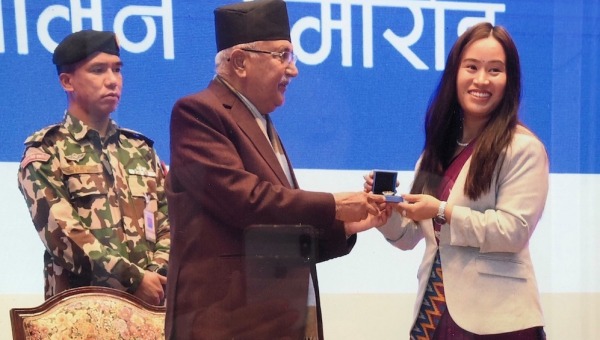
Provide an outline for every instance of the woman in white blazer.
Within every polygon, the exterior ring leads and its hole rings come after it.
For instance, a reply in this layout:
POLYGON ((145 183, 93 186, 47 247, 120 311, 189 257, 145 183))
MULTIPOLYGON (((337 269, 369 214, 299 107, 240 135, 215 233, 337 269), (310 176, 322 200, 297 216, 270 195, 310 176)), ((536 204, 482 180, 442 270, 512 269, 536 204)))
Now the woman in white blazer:
MULTIPOLYGON (((505 28, 484 23, 471 27, 455 43, 448 57, 445 70, 427 110, 425 127, 426 137, 424 149, 415 169, 415 177, 410 194, 403 195, 405 201, 393 207, 394 213, 385 225, 378 228, 391 244, 403 250, 413 249, 423 238, 426 243, 426 250, 418 272, 419 287, 411 339, 544 339, 543 318, 537 285, 529 250, 529 241, 543 212, 548 190, 549 167, 545 148, 538 138, 520 123, 518 116, 521 88, 519 56, 514 43, 505 28), (445 293, 440 307, 425 313, 421 311, 430 276, 443 278, 434 289, 445 293), (430 275, 436 258, 441 262, 441 273, 430 275), (432 321, 437 311, 439 321, 432 321)), ((366 176, 365 191, 372 190, 372 176, 366 176)))

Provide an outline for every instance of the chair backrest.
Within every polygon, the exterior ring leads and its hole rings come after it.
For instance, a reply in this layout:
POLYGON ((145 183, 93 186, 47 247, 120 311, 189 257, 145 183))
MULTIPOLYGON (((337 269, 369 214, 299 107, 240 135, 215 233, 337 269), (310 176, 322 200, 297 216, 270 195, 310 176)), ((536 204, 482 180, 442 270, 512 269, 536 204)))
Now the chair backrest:
POLYGON ((13 338, 15 340, 46 339, 54 338, 69 339, 164 339, 164 322, 166 310, 165 306, 153 306, 130 294, 115 289, 103 287, 82 287, 64 291, 52 297, 39 306, 30 308, 14 308, 10 310, 13 338))

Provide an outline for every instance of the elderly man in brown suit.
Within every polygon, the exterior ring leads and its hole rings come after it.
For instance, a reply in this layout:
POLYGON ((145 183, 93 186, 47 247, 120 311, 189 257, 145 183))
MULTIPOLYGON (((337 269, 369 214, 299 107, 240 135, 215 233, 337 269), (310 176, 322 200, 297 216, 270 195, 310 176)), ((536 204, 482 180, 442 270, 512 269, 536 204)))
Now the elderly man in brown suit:
POLYGON ((171 160, 167 188, 172 231, 172 247, 167 292, 166 336, 171 339, 277 339, 284 336, 291 338, 323 339, 315 262, 324 261, 348 254, 356 241, 356 233, 386 219, 388 214, 379 211, 385 197, 361 192, 336 194, 299 190, 291 164, 269 117, 270 113, 283 104, 285 92, 292 78, 298 75, 291 40, 286 4, 280 0, 259 0, 223 6, 215 10, 215 27, 218 53, 216 57, 216 75, 205 90, 178 100, 173 109, 171 119, 171 160), (249 275, 244 250, 245 231, 254 224, 303 225, 314 226, 315 261, 287 276, 297 280, 285 280, 286 273, 275 274, 273 285, 267 284, 266 292, 279 291, 272 286, 289 285, 289 296, 255 296, 255 291, 247 291, 249 275), (299 299, 305 308, 296 308, 299 299))

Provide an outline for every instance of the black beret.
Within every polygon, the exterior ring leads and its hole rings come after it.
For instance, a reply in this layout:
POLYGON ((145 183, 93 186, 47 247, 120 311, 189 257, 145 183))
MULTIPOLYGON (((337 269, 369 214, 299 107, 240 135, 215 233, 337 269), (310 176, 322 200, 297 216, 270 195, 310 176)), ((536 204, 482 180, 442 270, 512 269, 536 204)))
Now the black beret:
POLYGON ((291 41, 290 34, 290 28, 286 4, 283 0, 257 0, 255 1, 237 3, 223 6, 214 10, 217 51, 219 51, 239 44, 257 41, 263 41, 284 40, 291 41))
POLYGON ((119 56, 119 47, 116 35, 112 32, 107 32, 91 30, 85 30, 73 33, 64 38, 59 44, 54 51, 52 60, 59 70, 61 66, 77 63, 98 52, 102 52, 119 56))

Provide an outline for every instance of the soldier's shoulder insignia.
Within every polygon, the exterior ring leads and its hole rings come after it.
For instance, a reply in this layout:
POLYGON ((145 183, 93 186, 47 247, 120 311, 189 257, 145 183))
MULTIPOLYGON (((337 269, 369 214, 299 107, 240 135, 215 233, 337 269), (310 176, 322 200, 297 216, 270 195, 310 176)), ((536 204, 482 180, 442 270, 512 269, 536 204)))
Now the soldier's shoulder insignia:
POLYGON ((34 133, 27 138, 24 143, 27 147, 32 145, 41 143, 45 136, 49 134, 51 132, 59 128, 61 124, 55 124, 46 127, 34 133))
POLYGON ((154 142, 153 140, 149 138, 137 131, 120 127, 119 126, 119 130, 125 135, 129 138, 133 138, 142 140, 144 141, 151 147, 153 146, 154 142))
POLYGON ((42 162, 46 162, 50 159, 51 155, 39 149, 35 148, 29 148, 23 158, 20 164, 20 167, 23 168, 27 167, 30 163, 37 161, 42 162))

